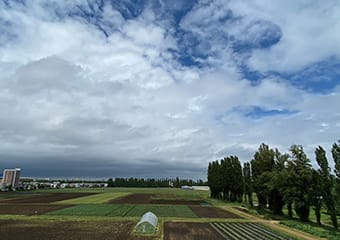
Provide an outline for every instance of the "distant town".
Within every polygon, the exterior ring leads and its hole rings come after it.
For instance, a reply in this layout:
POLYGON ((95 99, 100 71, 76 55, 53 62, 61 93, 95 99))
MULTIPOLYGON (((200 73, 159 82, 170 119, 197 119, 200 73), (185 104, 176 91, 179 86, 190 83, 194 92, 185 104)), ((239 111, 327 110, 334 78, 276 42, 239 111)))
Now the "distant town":
POLYGON ((87 180, 72 179, 60 180, 45 178, 41 179, 37 178, 21 178, 21 168, 15 168, 13 169, 4 169, 3 174, 0 185, 0 190, 3 191, 31 190, 38 189, 55 189, 62 188, 60 189, 67 188, 82 188, 107 187, 108 183, 104 181, 95 180, 91 181, 87 180))
POLYGON ((107 180, 95 180, 73 179, 63 179, 41 178, 35 178, 21 177, 21 168, 15 168, 11 169, 4 169, 2 179, 0 177, 0 191, 20 191, 40 189, 54 189, 77 188, 95 188, 118 187, 162 187, 181 188, 185 190, 209 190, 207 183, 202 180, 193 181, 193 180, 175 178, 175 179, 166 178, 162 179, 158 179, 150 178, 146 179, 142 178, 110 178, 107 180))

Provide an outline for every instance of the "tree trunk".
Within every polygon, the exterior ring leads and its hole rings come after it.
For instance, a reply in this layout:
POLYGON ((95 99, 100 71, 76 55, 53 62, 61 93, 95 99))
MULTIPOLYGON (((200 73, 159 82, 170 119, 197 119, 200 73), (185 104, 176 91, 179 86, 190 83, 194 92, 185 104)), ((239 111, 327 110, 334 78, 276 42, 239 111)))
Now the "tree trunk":
POLYGON ((292 203, 293 202, 288 202, 287 204, 288 214, 289 218, 293 218, 292 203))
POLYGON ((318 226, 319 225, 321 225, 321 219, 320 221, 321 217, 321 212, 320 214, 321 208, 321 204, 319 203, 317 203, 315 209, 315 213, 318 226))

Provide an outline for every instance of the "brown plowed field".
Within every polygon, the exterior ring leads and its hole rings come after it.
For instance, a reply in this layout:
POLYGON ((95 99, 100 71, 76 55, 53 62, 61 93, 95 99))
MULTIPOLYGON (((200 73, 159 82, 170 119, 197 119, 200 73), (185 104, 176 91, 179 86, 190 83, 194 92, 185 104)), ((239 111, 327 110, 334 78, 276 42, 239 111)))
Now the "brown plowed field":
POLYGON ((26 196, 18 198, 10 199, 5 199, 1 200, 1 203, 49 203, 70 199, 82 197, 95 194, 97 193, 52 193, 50 194, 46 194, 30 196, 26 196))
POLYGON ((43 205, 39 204, 39 205, 19 204, 7 204, 3 205, 0 205, 0 214, 13 215, 29 215, 27 216, 45 214, 45 213, 61 209, 69 207, 71 207, 71 205, 47 205, 49 204, 43 205))
POLYGON ((239 219, 243 217, 240 216, 235 214, 228 211, 224 210, 214 207, 210 207, 194 206, 190 206, 191 210, 199 217, 204 218, 235 218, 239 219))
POLYGON ((188 200, 174 200, 158 199, 152 199, 150 203, 153 204, 159 204, 176 205, 199 205, 203 202, 200 201, 188 200))
POLYGON ((135 194, 129 194, 129 195, 114 199, 110 201, 108 202, 110 203, 125 204, 149 204, 151 200, 151 198, 155 195, 153 194, 147 194, 141 193, 137 193, 135 194))
POLYGON ((151 240, 151 237, 137 237, 132 234, 133 227, 136 225, 132 222, 88 221, 43 221, 33 220, 29 221, 19 220, 0 220, 0 233, 1 239, 12 240, 151 240))
POLYGON ((164 240, 225 240, 216 230, 211 227, 209 223, 196 223, 176 222, 166 222, 164 225, 164 240))
POLYGON ((157 204, 178 205, 199 205, 203 202, 202 201, 188 200, 168 199, 170 200, 164 199, 152 199, 157 195, 153 194, 135 193, 137 194, 132 194, 115 199, 111 200, 109 203, 120 204, 157 204))

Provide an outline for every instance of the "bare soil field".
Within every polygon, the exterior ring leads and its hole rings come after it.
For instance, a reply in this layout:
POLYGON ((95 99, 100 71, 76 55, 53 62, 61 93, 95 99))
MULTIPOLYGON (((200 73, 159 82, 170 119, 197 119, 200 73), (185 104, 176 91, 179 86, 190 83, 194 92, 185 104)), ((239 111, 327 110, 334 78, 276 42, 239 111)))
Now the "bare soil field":
POLYGON ((209 223, 198 223, 176 222, 166 222, 164 225, 164 240, 219 240, 225 240, 216 230, 211 227, 209 223))
POLYGON ((1 203, 50 203, 54 202, 59 201, 76 198, 92 195, 98 193, 53 193, 49 194, 45 194, 29 196, 24 196, 19 198, 5 199, 1 200, 1 203))
POLYGON ((146 204, 150 203, 152 197, 155 194, 134 193, 136 194, 129 194, 129 195, 117 198, 110 201, 109 202, 109 203, 120 204, 146 204))
POLYGON ((71 207, 71 205, 50 205, 48 204, 44 205, 38 204, 40 205, 20 204, 3 204, 5 205, 0 205, 0 214, 13 215, 25 215, 29 216, 36 215, 40 215, 53 211, 69 207, 71 207))
POLYGON ((151 240, 151 237, 138 237, 133 235, 132 231, 135 225, 133 222, 121 222, 99 221, 42 221, 35 220, 31 221, 15 220, 0 220, 0 233, 1 239, 12 240, 81 240, 151 240))
POLYGON ((121 204, 156 204, 177 205, 199 205, 203 202, 201 201, 197 200, 190 200, 166 199, 153 199, 153 197, 157 195, 153 194, 136 193, 134 193, 136 194, 132 194, 115 199, 112 200, 108 203, 121 204))
POLYGON ((176 205, 199 205, 203 202, 200 201, 188 200, 173 200, 157 199, 152 199, 150 203, 153 204, 159 204, 176 205))
POLYGON ((210 207, 194 206, 190 206, 191 209, 195 214, 196 215, 201 218, 233 218, 242 219, 242 217, 231 212, 221 209, 214 207, 210 207))

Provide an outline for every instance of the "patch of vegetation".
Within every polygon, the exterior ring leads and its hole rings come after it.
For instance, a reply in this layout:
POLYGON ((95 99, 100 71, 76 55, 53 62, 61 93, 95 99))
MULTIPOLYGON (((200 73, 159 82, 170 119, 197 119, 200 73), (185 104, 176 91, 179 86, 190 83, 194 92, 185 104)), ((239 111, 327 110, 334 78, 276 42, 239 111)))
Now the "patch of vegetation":
POLYGON ((197 217, 189 207, 181 205, 136 205, 124 216, 141 216, 145 213, 149 211, 153 212, 156 216, 163 217, 174 217, 189 218, 193 218, 197 217))
POLYGON ((340 239, 340 231, 328 226, 320 226, 314 223, 310 223, 302 222, 295 220, 288 220, 286 221, 281 221, 281 224, 285 225, 289 227, 294 228, 301 231, 306 232, 312 235, 330 240, 336 240, 340 239))
POLYGON ((106 203, 111 200, 116 198, 124 196, 130 194, 127 192, 108 192, 104 193, 98 194, 84 197, 71 199, 57 202, 55 203, 62 204, 97 204, 106 203))
POLYGON ((197 217, 192 211, 189 207, 181 205, 138 205, 116 204, 84 204, 72 207, 48 213, 47 215, 73 216, 99 216, 122 217, 140 217, 147 212, 150 211, 154 213, 160 217, 179 217, 184 218, 186 217, 193 218, 197 217))

